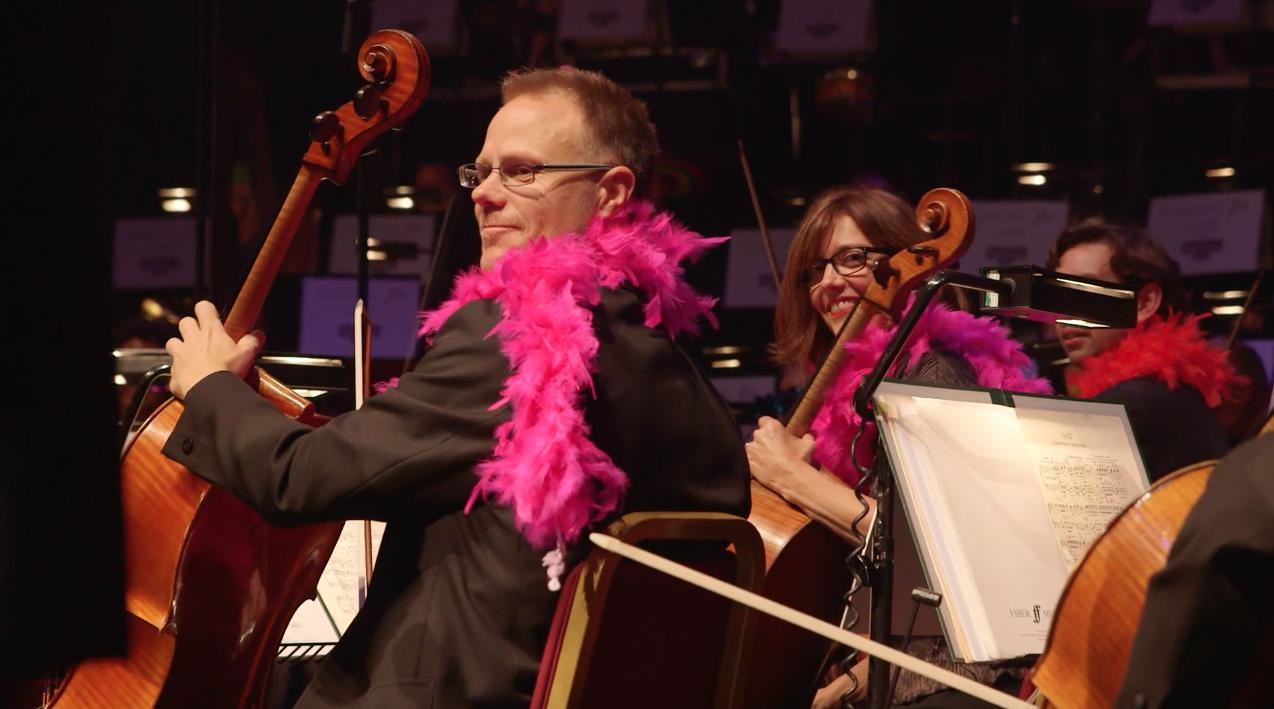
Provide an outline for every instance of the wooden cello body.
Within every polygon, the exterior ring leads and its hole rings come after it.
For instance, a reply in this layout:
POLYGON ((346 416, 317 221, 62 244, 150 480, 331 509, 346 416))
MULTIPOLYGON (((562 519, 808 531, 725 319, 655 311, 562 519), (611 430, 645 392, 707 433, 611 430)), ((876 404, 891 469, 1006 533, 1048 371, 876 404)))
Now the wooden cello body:
MULTIPOLYGON (((155 411, 125 448, 121 468, 125 558, 125 603, 128 631, 128 656, 82 662, 71 670, 51 696, 56 707, 246 707, 262 705, 266 682, 282 635, 298 605, 310 596, 340 534, 341 523, 275 528, 228 492, 213 487, 161 453, 184 408, 172 399, 155 411)), ((429 85, 430 65, 421 43, 405 31, 387 30, 373 33, 359 50, 359 71, 367 82, 353 101, 314 119, 311 142, 299 173, 224 324, 227 332, 237 340, 252 328, 319 181, 342 182, 366 145, 376 136, 409 117, 422 102, 429 85)), ((285 415, 311 425, 323 423, 306 400, 260 371, 256 389, 285 415)))
MULTIPOLYGON (((838 623, 852 579, 846 561, 853 547, 827 527, 813 520, 754 479, 751 483, 752 505, 749 521, 758 529, 764 546, 766 573, 761 592, 763 596, 812 616, 834 623, 838 623)), ((828 649, 827 641, 796 626, 769 616, 757 615, 753 632, 753 657, 745 704, 750 707, 808 706, 813 699, 819 667, 828 649)), ((857 605, 863 605, 861 594, 857 605)))
MULTIPOLYGON (((229 493, 213 487, 165 458, 161 452, 184 407, 171 399, 154 412, 124 453, 121 475, 125 521, 126 599, 129 650, 126 658, 88 660, 71 671, 55 701, 58 707, 249 706, 260 703, 274 655, 292 613, 312 592, 341 531, 338 523, 284 529, 273 527, 229 493)), ((300 406, 288 397, 270 399, 282 412, 305 423, 317 423, 308 402, 300 406)))
MULTIPOLYGON (((972 208, 966 196, 955 190, 940 187, 923 195, 916 208, 917 225, 933 238, 897 254, 873 268, 875 277, 837 337, 786 426, 789 433, 799 437, 808 432, 827 390, 842 370, 845 343, 857 337, 877 313, 900 321, 909 293, 925 279, 964 253, 971 245, 974 232, 972 208)), ((799 611, 836 624, 840 619, 852 578, 848 567, 851 545, 822 524, 818 523, 753 479, 750 521, 758 530, 766 550, 766 575, 761 595, 799 611)), ((753 633, 754 648, 747 698, 749 707, 809 706, 819 679, 816 675, 829 646, 825 640, 770 616, 759 617, 753 633)), ((868 616, 865 594, 858 594, 853 605, 864 622, 868 616)), ((859 625, 855 632, 866 632, 866 626, 859 625)))

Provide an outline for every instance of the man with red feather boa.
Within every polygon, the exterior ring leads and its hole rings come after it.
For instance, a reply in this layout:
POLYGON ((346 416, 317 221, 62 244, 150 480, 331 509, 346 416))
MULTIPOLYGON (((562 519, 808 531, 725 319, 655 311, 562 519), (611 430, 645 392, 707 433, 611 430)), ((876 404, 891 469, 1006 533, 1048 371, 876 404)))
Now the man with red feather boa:
POLYGON ((1068 228, 1056 239, 1046 265, 1059 272, 1122 284, 1136 289, 1137 325, 1134 329, 1090 329, 1059 325, 1056 331, 1070 361, 1066 375, 1068 392, 1074 396, 1124 404, 1151 481, 1194 462, 1220 458, 1230 447, 1214 410, 1242 380, 1235 374, 1225 351, 1206 342, 1198 325, 1200 317, 1185 313, 1185 297, 1178 264, 1161 247, 1138 229, 1089 220, 1068 228))

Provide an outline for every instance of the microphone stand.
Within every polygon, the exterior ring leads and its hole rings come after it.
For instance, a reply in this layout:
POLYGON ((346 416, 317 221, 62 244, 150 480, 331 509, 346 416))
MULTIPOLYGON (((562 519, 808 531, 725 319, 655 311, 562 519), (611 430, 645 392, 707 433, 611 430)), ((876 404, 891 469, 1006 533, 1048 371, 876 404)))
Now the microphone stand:
MULTIPOLYGON (((870 571, 871 596, 869 637, 876 642, 889 645, 891 633, 893 580, 893 474, 886 455, 884 465, 875 466, 877 508, 870 547, 870 558, 864 562, 870 571)), ((864 379, 854 396, 854 407, 864 424, 876 421, 870 402, 875 391, 893 368, 922 316, 941 287, 947 285, 987 292, 996 292, 1006 297, 1014 288, 1010 283, 944 269, 933 275, 916 293, 914 302, 902 320, 876 365, 864 379)), ((868 706, 874 709, 887 709, 892 698, 889 664, 873 656, 869 659, 868 682, 868 706)))

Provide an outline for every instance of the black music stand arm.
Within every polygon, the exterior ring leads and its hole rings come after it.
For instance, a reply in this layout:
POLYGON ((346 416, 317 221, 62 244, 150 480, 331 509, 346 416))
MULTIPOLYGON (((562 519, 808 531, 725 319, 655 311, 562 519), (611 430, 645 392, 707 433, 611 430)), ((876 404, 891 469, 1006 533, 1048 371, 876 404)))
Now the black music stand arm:
MULTIPOLYGON (((945 269, 935 274, 918 290, 914 303, 902 320, 875 367, 866 377, 855 394, 854 407, 864 424, 875 419, 870 403, 875 391, 893 367, 922 316, 941 287, 947 285, 1007 295, 1013 288, 1010 283, 945 269)), ((876 465, 876 516, 871 543, 873 560, 866 565, 871 571, 870 639, 889 645, 892 610, 893 552, 892 518, 893 514, 893 475, 886 456, 884 465, 876 465)), ((889 699, 890 665, 875 657, 869 659, 868 690, 868 706, 874 709, 886 709, 889 699)))

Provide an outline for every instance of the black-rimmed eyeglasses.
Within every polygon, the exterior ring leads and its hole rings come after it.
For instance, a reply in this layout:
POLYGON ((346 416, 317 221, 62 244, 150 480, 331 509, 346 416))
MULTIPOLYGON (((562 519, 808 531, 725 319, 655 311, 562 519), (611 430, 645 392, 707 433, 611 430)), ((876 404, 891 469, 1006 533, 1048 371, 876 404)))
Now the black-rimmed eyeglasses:
POLYGON ((816 260, 808 267, 805 276, 807 286, 813 288, 823 281, 826 267, 829 263, 835 272, 842 277, 847 277, 856 273, 869 264, 869 254, 891 255, 895 250, 875 247, 851 246, 838 251, 829 258, 816 260))
POLYGON ((611 164, 577 163, 556 163, 516 164, 500 167, 479 163, 469 163, 459 167, 457 171, 460 186, 472 189, 481 184, 493 171, 498 173, 502 184, 528 185, 532 183, 538 173, 545 172, 606 170, 616 166, 611 164))

